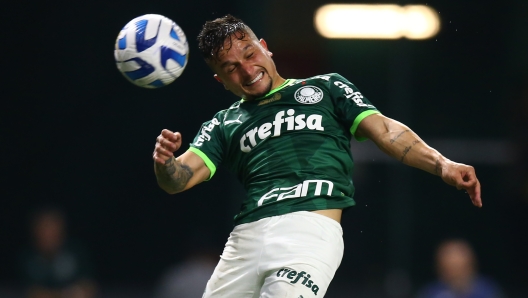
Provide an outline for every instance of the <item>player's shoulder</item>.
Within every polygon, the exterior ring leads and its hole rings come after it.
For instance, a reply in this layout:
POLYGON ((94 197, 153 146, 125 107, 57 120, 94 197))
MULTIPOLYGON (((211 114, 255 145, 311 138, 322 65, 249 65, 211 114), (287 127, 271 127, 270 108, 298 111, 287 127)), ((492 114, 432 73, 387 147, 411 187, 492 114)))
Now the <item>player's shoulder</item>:
POLYGON ((347 79, 338 73, 328 73, 326 74, 322 74, 313 76, 303 80, 312 83, 325 84, 330 85, 337 81, 343 82, 346 83, 351 84, 347 79))
POLYGON ((229 108, 218 111, 213 118, 222 119, 224 118, 226 114, 235 110, 239 109, 241 102, 242 101, 238 101, 234 103, 229 107, 229 108))

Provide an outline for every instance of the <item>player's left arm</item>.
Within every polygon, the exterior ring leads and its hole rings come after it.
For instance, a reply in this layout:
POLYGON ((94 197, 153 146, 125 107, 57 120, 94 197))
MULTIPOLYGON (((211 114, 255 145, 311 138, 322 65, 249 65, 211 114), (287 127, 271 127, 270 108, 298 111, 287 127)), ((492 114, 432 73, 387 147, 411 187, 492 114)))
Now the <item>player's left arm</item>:
POLYGON ((436 150, 428 145, 414 132, 410 128, 403 124, 380 114, 374 114, 367 117, 360 122, 355 133, 355 137, 365 137, 373 141, 382 151, 407 165, 412 166, 441 177, 448 184, 454 186, 458 189, 462 189, 466 190, 470 197, 473 204, 478 207, 482 207, 480 183, 472 166, 454 162, 446 158, 436 150))

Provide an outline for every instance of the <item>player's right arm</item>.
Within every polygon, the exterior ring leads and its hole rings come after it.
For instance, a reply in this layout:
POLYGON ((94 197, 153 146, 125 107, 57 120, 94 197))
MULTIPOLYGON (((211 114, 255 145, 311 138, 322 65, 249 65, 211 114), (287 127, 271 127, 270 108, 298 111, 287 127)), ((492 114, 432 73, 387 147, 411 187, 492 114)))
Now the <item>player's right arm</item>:
POLYGON ((154 165, 154 169, 158 184, 165 191, 170 194, 174 194, 188 189, 210 177, 210 170, 199 156, 191 151, 187 151, 176 158, 174 156, 174 152, 180 148, 182 143, 182 138, 179 132, 175 133, 165 128, 157 138, 153 155, 154 165))

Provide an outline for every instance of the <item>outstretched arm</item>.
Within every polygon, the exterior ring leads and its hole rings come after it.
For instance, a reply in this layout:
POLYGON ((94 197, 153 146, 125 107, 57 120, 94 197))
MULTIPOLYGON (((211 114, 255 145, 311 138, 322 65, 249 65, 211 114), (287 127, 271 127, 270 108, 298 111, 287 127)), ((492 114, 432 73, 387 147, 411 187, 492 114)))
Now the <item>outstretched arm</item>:
POLYGON ((181 134, 177 132, 175 133, 169 130, 164 129, 157 139, 153 155, 154 163, 154 170, 159 186, 169 194, 174 194, 188 189, 206 180, 210 176, 210 171, 207 167, 204 162, 199 156, 192 152, 188 151, 176 158, 173 153, 181 147, 182 141, 181 134))
POLYGON ((415 167, 441 177, 448 184, 454 186, 458 189, 462 189, 466 190, 470 197, 473 204, 478 207, 482 207, 480 184, 476 176, 474 168, 471 166, 454 162, 446 158, 436 150, 429 146, 415 133, 407 126, 399 122, 379 114, 375 114, 367 117, 360 122, 356 132, 356 137, 366 137, 373 141, 382 151, 407 165, 415 167))

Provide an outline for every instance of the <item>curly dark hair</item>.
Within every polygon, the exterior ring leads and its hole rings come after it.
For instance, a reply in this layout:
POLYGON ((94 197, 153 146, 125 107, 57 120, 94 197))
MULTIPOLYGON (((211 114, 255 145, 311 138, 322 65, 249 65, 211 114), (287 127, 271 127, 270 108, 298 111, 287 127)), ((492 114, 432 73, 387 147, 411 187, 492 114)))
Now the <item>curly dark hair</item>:
POLYGON ((228 37, 229 39, 229 46, 227 50, 231 49, 233 36, 239 40, 243 40, 248 35, 256 38, 252 30, 241 20, 229 14, 223 17, 211 21, 207 21, 203 27, 197 38, 199 50, 200 50, 204 59, 208 62, 214 59, 216 60, 219 53, 224 47, 224 43, 228 37))

